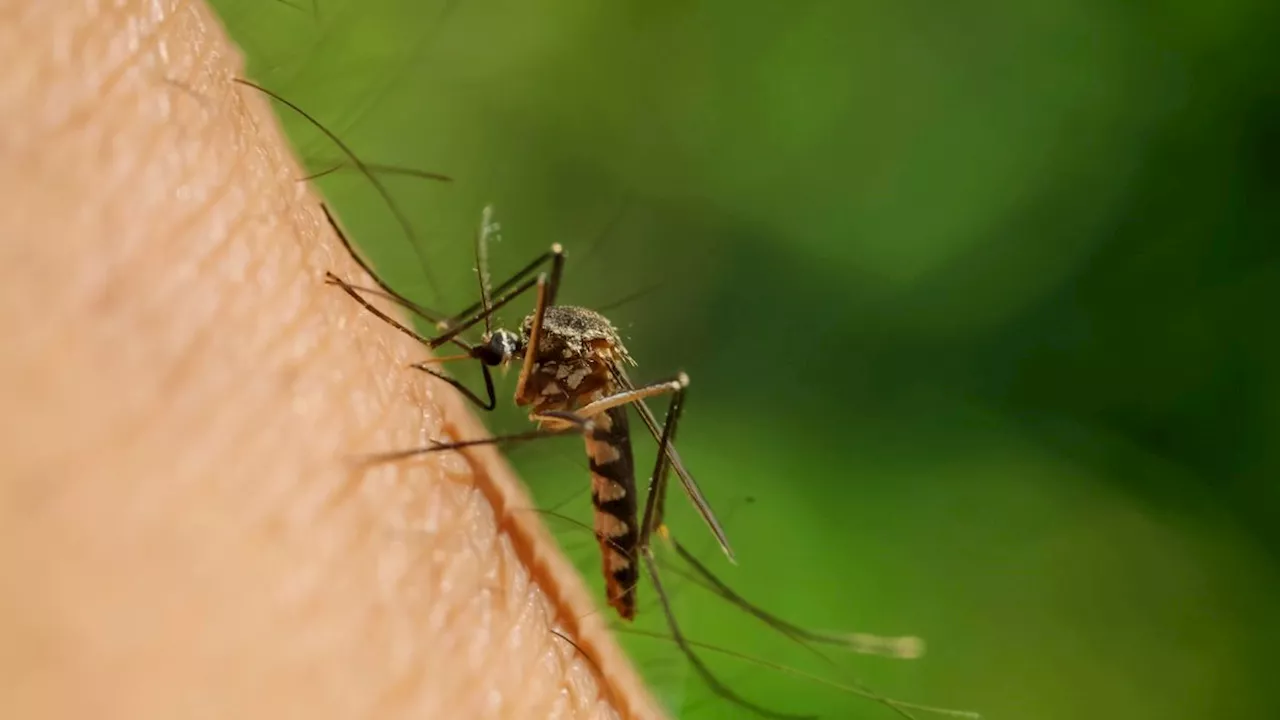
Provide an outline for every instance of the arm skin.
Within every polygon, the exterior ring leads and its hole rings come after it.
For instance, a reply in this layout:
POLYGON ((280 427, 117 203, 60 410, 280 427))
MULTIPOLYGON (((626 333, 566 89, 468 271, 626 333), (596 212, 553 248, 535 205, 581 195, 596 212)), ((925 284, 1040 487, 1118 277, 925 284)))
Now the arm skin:
POLYGON ((325 223, 264 97, 231 82, 242 62, 210 11, 200 3, 134 0, 122 3, 0 2, 0 465, 0 718, 592 718, 657 716, 651 700, 607 634, 603 617, 538 521, 516 480, 491 448, 361 470, 350 458, 438 439, 477 437, 485 432, 453 390, 405 367, 425 353, 321 281, 325 271, 362 281, 325 223), (551 633, 553 627, 575 639, 591 660, 551 633))

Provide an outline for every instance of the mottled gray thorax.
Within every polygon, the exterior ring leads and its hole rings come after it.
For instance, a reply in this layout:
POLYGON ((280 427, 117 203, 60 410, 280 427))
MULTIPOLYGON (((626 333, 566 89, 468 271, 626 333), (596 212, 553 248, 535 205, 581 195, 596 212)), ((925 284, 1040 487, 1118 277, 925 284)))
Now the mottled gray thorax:
MULTIPOLYGON (((527 352, 535 352, 534 365, 523 395, 515 400, 521 405, 533 404, 536 411, 559 410, 573 410, 595 399, 616 392, 617 386, 614 370, 625 364, 633 364, 615 327, 600 314, 588 309, 572 306, 552 306, 545 309, 538 347, 528 347, 527 352)), ((534 317, 530 315, 522 322, 521 332, 526 343, 530 342, 534 317)))

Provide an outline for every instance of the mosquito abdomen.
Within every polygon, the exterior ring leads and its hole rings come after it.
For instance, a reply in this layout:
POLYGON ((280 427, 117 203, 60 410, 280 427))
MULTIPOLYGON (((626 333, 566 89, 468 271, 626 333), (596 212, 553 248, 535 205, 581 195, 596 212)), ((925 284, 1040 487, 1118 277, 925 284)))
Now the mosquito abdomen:
POLYGON ((634 466, 625 407, 616 407, 594 418, 594 430, 585 440, 592 479, 592 498, 594 506, 594 529, 600 546, 608 602, 624 620, 631 620, 635 616, 638 569, 635 560, 639 537, 634 466))

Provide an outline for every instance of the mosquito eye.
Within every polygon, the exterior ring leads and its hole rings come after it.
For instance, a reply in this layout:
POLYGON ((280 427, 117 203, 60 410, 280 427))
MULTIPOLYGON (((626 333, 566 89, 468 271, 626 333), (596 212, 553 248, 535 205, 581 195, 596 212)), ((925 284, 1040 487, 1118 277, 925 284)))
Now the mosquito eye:
POLYGON ((502 353, 495 347, 495 343, 491 341, 489 344, 477 346, 472 350, 472 356, 477 359, 485 365, 492 367, 502 364, 502 353))
POLYGON ((486 365, 497 366, 520 352, 520 343, 519 338, 509 331, 498 331, 491 337, 480 358, 486 365))

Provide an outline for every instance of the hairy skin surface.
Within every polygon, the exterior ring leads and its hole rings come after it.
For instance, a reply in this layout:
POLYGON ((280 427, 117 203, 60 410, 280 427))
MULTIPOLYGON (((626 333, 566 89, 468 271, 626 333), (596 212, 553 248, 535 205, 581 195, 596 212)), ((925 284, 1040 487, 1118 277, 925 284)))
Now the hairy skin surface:
POLYGON ((491 448, 362 470, 349 462, 356 455, 485 433, 452 389, 404 367, 425 353, 321 281, 325 271, 363 280, 329 231, 264 97, 231 82, 243 66, 212 14, 202 3, 132 0, 110 3, 0 1, 0 396, 0 718, 601 718, 658 716, 573 569, 559 555, 506 466, 491 448), (595 661, 590 663, 551 629, 572 637, 595 661))

